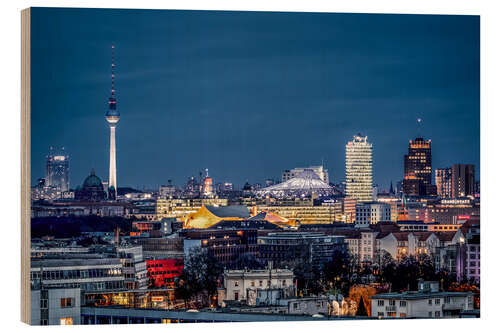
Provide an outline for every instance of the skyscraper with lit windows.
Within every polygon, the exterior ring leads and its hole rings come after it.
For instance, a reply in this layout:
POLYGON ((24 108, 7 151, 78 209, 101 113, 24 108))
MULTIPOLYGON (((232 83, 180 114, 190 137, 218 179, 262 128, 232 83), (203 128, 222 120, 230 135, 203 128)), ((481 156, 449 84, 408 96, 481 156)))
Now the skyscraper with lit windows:
POLYGON ((443 198, 451 198, 452 196, 452 172, 451 168, 440 168, 435 170, 435 181, 437 193, 437 195, 443 198))
POLYGON ((372 144, 367 141, 367 137, 360 134, 353 136, 353 140, 348 142, 346 146, 346 197, 355 198, 359 202, 367 202, 373 200, 373 185, 372 162, 372 144))
POLYGON ((60 152, 55 152, 52 146, 46 158, 46 171, 45 186, 57 188, 61 192, 69 191, 69 156, 65 152, 63 147, 60 152))
POLYGON ((431 140, 425 140, 422 138, 417 138, 409 142, 408 154, 404 156, 404 168, 403 191, 405 195, 418 196, 435 194, 435 188, 432 184, 432 165, 431 140))
POLYGON ((475 169, 474 165, 466 164, 456 164, 451 166, 452 180, 452 197, 455 198, 470 196, 473 196, 475 192, 475 169))

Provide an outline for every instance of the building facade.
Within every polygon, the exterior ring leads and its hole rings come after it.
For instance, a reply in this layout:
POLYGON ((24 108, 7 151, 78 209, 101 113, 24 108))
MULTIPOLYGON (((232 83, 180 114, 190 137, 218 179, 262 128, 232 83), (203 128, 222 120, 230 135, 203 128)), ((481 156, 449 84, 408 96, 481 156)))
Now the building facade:
POLYGON ((30 301, 31 305, 30 314, 31 318, 30 323, 32 325, 40 325, 44 326, 49 325, 79 325, 81 322, 81 313, 80 309, 81 297, 80 288, 64 288, 44 289, 35 289, 31 290, 30 301))
POLYGON ((346 197, 354 198, 361 202, 373 201, 373 186, 372 163, 372 144, 367 141, 367 136, 363 137, 359 134, 354 136, 353 140, 348 142, 346 146, 346 197))
POLYGON ((408 154, 404 156, 404 168, 403 191, 405 195, 418 196, 434 194, 432 183, 432 165, 431 142, 430 140, 425 140, 422 138, 417 138, 414 140, 410 140, 408 151, 408 154))
POLYGON ((468 292, 445 292, 439 291, 439 282, 420 281, 418 285, 418 291, 412 291, 401 293, 385 293, 372 296, 371 301, 371 311, 372 317, 391 318, 428 318, 459 317, 461 311, 473 310, 473 294, 468 292))
POLYGON ((51 146, 49 153, 46 158, 45 187, 52 187, 62 192, 69 191, 69 156, 64 152, 64 148, 62 148, 60 153, 55 153, 51 146))
POLYGON ((329 235, 319 232, 280 232, 276 233, 270 233, 265 236, 258 236, 258 255, 261 260, 265 262, 272 262, 275 267, 285 262, 292 261, 299 258, 303 258, 313 265, 318 267, 332 259, 335 251, 338 250, 342 251, 347 250, 347 246, 344 240, 344 236, 337 236, 329 235))
POLYGON ((371 224, 375 224, 382 221, 391 221, 391 206, 388 204, 377 202, 370 202, 366 203, 361 203, 356 205, 356 215, 355 226, 359 228, 367 227, 371 224))
POLYGON ((452 196, 452 169, 450 168, 443 168, 439 169, 435 169, 435 180, 437 195, 442 198, 451 198, 452 196))
POLYGON ((469 196, 473 196, 475 193, 475 169, 474 165, 464 164, 456 164, 451 167, 452 177, 452 198, 459 198, 469 196))

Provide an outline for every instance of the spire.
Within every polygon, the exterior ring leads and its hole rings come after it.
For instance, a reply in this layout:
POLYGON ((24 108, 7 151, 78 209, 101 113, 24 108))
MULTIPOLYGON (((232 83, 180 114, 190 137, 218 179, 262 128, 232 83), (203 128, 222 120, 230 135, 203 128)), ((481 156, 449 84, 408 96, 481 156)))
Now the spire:
POLYGON ((113 110, 116 109, 115 87, 115 72, 114 74, 115 66, 115 55, 114 50, 115 52, 115 47, 113 44, 111 47, 111 95, 109 99, 109 108, 113 110))
POLYGON ((390 188, 389 193, 392 194, 394 193, 392 181, 390 183, 390 188))

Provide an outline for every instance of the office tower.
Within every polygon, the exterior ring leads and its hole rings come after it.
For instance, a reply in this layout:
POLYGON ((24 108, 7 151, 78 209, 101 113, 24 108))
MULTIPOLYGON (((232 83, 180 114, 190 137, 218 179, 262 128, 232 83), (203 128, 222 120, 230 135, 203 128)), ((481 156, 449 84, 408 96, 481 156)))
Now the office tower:
POLYGON ((114 59, 114 46, 112 46, 112 52, 111 75, 111 95, 109 99, 109 108, 107 112, 105 117, 109 125, 110 129, 110 149, 109 172, 109 198, 115 201, 117 192, 116 169, 116 152, 115 133, 115 129, 117 124, 120 119, 120 114, 116 107, 116 103, 114 81, 114 70, 115 66, 114 59))
POLYGON ((346 196, 357 199, 360 202, 373 201, 372 159, 372 144, 367 141, 367 136, 364 137, 359 134, 353 137, 353 140, 348 142, 346 146, 346 196))
POLYGON ((435 170, 435 181, 437 193, 437 195, 441 197, 442 198, 451 198, 452 196, 452 172, 451 168, 441 168, 435 170))
POLYGON ((474 165, 462 164, 456 164, 451 167, 452 175, 452 197, 454 198, 463 197, 471 195, 474 195, 475 179, 475 169, 474 165))
POLYGON ((57 188, 60 192, 69 191, 69 156, 65 152, 63 147, 60 152, 55 152, 51 146, 50 151, 46 158, 46 169, 45 186, 57 188))
POLYGON ((203 186, 202 190, 203 196, 209 197, 213 195, 214 195, 213 180, 210 176, 209 178, 208 169, 205 169, 206 175, 203 181, 203 186))
POLYGON ((404 156, 404 169, 403 192, 407 195, 412 195, 416 196, 421 195, 429 195, 434 194, 435 190, 432 185, 432 168, 431 145, 431 140, 425 140, 422 138, 417 138, 409 142, 408 154, 404 156))

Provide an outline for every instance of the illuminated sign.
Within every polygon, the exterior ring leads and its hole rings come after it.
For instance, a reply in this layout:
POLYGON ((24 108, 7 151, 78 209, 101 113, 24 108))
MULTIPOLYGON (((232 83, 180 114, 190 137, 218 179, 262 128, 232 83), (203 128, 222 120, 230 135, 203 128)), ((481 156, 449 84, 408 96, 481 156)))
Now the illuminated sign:
POLYGON ((154 302, 162 302, 164 301, 164 297, 162 296, 155 296, 150 299, 154 302))
POLYGON ((441 200, 441 204, 470 204, 470 199, 450 199, 448 200, 441 200))
POLYGON ((463 220, 470 219, 470 216, 466 215, 460 215, 457 217, 459 220, 463 220))

